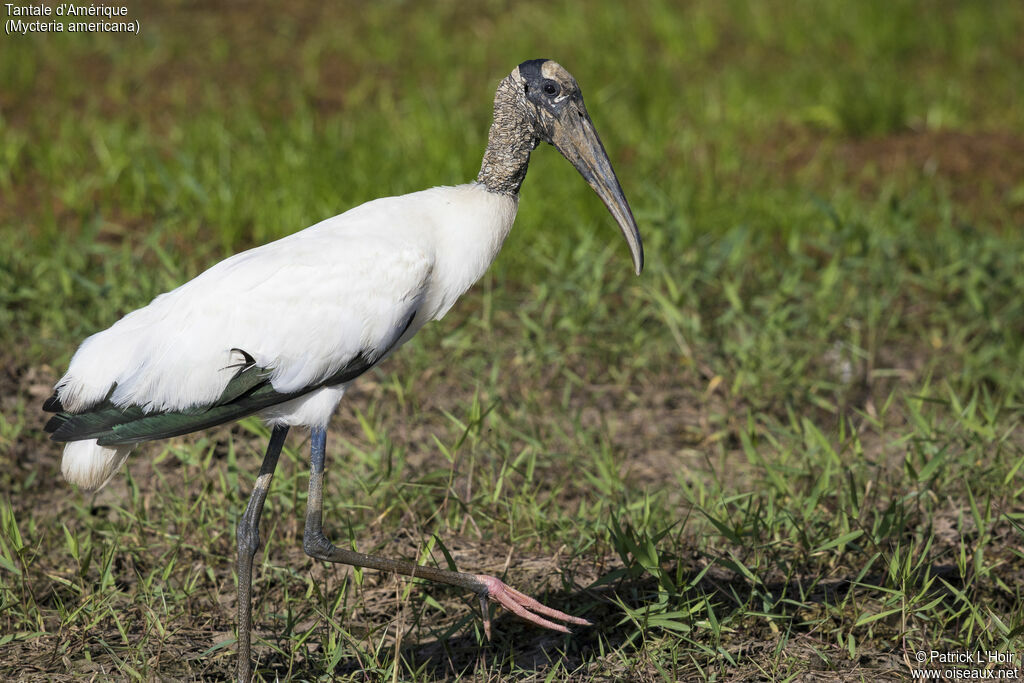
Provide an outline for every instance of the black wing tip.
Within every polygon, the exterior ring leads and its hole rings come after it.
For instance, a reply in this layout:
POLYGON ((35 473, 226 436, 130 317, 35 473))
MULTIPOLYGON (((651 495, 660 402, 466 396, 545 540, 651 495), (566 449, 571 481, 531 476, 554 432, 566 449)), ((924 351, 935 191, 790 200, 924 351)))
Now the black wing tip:
POLYGON ((62 426, 68 422, 71 418, 69 414, 61 412, 50 418, 43 428, 45 432, 51 435, 50 439, 57 440, 61 440, 56 434, 62 426))
POLYGON ((42 409, 46 412, 57 413, 64 411, 64 407, 56 391, 43 403, 42 409))

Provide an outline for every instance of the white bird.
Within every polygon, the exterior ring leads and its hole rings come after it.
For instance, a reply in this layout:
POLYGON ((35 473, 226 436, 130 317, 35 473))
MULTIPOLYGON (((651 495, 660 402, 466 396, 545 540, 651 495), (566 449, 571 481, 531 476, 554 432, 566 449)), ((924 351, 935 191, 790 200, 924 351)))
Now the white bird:
POLYGON ((592 186, 616 220, 630 248, 636 274, 643 268, 643 249, 637 226, 572 75, 550 59, 524 61, 500 82, 494 100, 494 118, 480 173, 473 183, 374 200, 277 241, 230 257, 89 338, 81 345, 44 408, 56 413, 45 427, 55 441, 66 442, 61 467, 65 479, 88 491, 105 486, 139 442, 184 434, 255 414, 274 427, 252 495, 238 526, 238 680, 250 680, 251 576, 253 557, 259 545, 258 521, 285 437, 292 425, 311 428, 311 471, 304 537, 304 550, 314 558, 425 578, 472 590, 480 596, 487 635, 491 634, 487 605, 491 599, 536 625, 567 632, 562 622, 587 626, 588 621, 548 608, 493 577, 448 571, 336 548, 321 531, 326 426, 350 383, 396 350, 430 320, 438 320, 486 271, 511 229, 531 153, 542 140, 555 146, 592 186))

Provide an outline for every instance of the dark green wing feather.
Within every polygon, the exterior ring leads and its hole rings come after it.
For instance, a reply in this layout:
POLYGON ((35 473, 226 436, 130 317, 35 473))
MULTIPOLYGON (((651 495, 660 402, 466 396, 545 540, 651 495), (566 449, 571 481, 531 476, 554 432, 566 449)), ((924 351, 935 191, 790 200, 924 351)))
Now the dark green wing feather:
POLYGON ((291 393, 281 393, 274 390, 269 380, 270 370, 251 365, 241 368, 229 383, 219 398, 213 404, 176 411, 146 413, 138 406, 118 407, 108 399, 90 408, 87 412, 72 414, 64 411, 56 394, 44 403, 44 408, 57 411, 44 428, 53 440, 62 442, 96 438, 99 444, 110 446, 172 437, 204 429, 242 418, 283 402, 295 399, 321 388, 351 381, 371 368, 378 359, 372 361, 360 354, 335 374, 321 382, 291 393))

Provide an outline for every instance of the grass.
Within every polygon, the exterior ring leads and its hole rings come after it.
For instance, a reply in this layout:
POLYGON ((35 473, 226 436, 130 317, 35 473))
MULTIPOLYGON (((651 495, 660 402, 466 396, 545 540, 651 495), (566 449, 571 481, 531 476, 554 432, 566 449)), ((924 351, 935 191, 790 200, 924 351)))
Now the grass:
POLYGON ((537 149, 525 187, 517 224, 494 268, 454 309, 352 390, 329 431, 327 535, 353 547, 498 574, 553 605, 597 622, 569 637, 538 631, 500 613, 488 646, 473 597, 449 589, 312 562, 300 550, 309 443, 293 433, 270 493, 255 581, 259 676, 308 680, 832 680, 909 678, 919 650, 1022 650, 1024 299, 1024 102, 1020 3, 650 2, 579 7, 570 3, 313 3, 187 6, 176 2, 131 9, 142 36, 5 36, 0 64, 0 673, 6 679, 198 679, 231 677, 234 661, 234 527, 253 482, 267 431, 255 420, 140 448, 108 489, 86 498, 59 480, 59 448, 43 439, 40 406, 80 340, 231 253, 281 236, 371 198, 466 181, 478 171, 495 83, 524 58, 551 56, 575 73, 645 235, 649 267, 636 279, 613 224, 589 189, 550 148, 537 149))

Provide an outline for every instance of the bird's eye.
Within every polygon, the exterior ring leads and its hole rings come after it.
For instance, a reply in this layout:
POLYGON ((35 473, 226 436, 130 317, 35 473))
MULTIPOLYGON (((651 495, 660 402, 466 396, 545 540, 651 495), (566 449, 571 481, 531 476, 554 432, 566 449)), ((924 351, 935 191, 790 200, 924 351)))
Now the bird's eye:
POLYGON ((543 85, 542 89, 545 94, 549 96, 553 96, 557 95, 560 91, 560 87, 557 83, 551 80, 546 80, 543 85))

